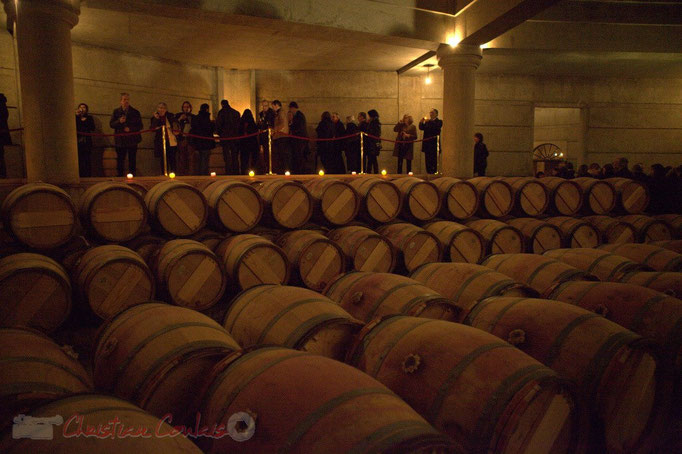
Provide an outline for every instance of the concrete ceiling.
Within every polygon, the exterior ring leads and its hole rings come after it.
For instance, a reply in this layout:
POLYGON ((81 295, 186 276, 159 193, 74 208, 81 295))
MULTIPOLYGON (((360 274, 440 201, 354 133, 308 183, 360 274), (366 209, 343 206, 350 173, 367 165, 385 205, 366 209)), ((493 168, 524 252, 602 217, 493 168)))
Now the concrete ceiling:
MULTIPOLYGON (((314 25, 275 18, 225 14, 218 16, 195 11, 185 15, 176 7, 139 8, 140 3, 117 0, 90 0, 81 7, 80 21, 72 33, 74 42, 198 64, 240 69, 365 70, 396 70, 438 47, 439 43, 400 33, 392 35, 367 33, 361 26, 332 27, 346 20, 330 17, 329 26, 314 25)), ((549 75, 652 77, 682 77, 682 2, 664 1, 564 0, 488 43, 479 72, 549 75)), ((392 13, 391 20, 407 20, 402 15, 408 4, 410 11, 448 19, 465 10, 477 0, 365 0, 378 12, 385 8, 392 13)), ((418 74, 425 71, 424 64, 437 63, 434 58, 421 63, 406 74, 418 74)))

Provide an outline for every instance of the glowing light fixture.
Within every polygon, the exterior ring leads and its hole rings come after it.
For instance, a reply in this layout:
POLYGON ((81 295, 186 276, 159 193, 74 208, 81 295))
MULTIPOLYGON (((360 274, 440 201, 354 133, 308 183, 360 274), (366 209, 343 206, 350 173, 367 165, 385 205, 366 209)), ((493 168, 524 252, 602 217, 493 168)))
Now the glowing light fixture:
POLYGON ((251 177, 254 177, 255 176, 255 172, 252 170, 250 170, 248 175, 251 177))
POLYGON ((210 175, 212 177, 216 177, 217 173, 216 175, 216 172, 211 172, 210 175))
POLYGON ((454 48, 455 47, 460 43, 461 39, 455 34, 451 34, 447 36, 446 41, 447 44, 454 48))
POLYGON ((173 172, 172 172, 168 174, 169 178, 174 179, 176 176, 177 175, 173 172))
POLYGON ((432 79, 430 75, 430 69, 435 65, 431 64, 422 65, 427 68, 427 74, 425 79, 425 83, 426 85, 430 85, 432 83, 432 79))
POLYGON ((411 171, 409 172, 408 173, 409 176, 413 176, 413 172, 411 171))
POLYGON ((356 175, 357 174, 356 171, 352 171, 351 173, 352 175, 356 175))
POLYGON ((387 171, 384 169, 383 168, 381 172, 382 176, 386 176, 387 175, 387 171))
POLYGON ((290 176, 290 172, 288 171, 289 170, 285 171, 284 175, 286 176, 290 176))
POLYGON ((127 176, 128 179, 132 179, 133 178, 133 174, 132 173, 128 173, 127 176))
POLYGON ((324 174, 324 170, 321 170, 317 173, 321 176, 324 176, 325 172, 324 174))

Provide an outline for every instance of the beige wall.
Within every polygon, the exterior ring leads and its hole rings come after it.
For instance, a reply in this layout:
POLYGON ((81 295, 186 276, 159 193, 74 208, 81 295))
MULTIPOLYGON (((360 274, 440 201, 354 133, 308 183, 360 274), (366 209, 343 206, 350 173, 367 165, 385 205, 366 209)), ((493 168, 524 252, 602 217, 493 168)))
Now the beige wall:
POLYGON ((576 164, 584 151, 584 141, 583 127, 581 116, 581 108, 545 107, 536 107, 534 113, 534 148, 540 144, 551 143, 558 146, 566 159, 576 164))

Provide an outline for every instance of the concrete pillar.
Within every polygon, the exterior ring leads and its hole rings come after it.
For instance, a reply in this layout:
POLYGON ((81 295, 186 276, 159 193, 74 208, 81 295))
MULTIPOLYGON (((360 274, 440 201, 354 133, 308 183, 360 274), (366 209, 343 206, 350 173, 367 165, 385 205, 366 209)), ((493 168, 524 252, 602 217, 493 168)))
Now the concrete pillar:
POLYGON ((475 81, 475 72, 479 65, 482 58, 480 47, 460 44, 454 47, 442 43, 437 52, 439 66, 443 69, 443 102, 442 157, 443 173, 447 176, 466 178, 473 176, 473 152, 475 81))
POLYGON ((80 0, 21 0, 17 2, 16 31, 19 70, 21 77, 21 92, 27 179, 31 181, 43 181, 53 183, 75 183, 79 182, 73 79, 71 30, 78 22, 80 0))

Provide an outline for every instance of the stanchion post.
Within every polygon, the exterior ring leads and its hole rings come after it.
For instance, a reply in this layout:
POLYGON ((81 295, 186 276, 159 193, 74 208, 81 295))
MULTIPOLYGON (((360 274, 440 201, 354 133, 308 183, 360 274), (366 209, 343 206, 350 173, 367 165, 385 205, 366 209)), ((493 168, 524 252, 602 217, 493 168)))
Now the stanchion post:
POLYGON ((364 174, 364 132, 361 131, 360 134, 361 162, 361 170, 360 174, 364 174))
POLYGON ((166 126, 162 124, 162 132, 163 154, 163 168, 164 176, 168 176, 167 161, 166 137, 166 126))
POLYGON ((436 174, 441 176, 442 172, 442 157, 440 147, 440 135, 437 135, 436 138, 437 158, 438 158, 437 165, 437 170, 436 174))
POLYGON ((272 168, 272 129, 268 127, 268 154, 269 168, 268 175, 273 175, 272 168))

